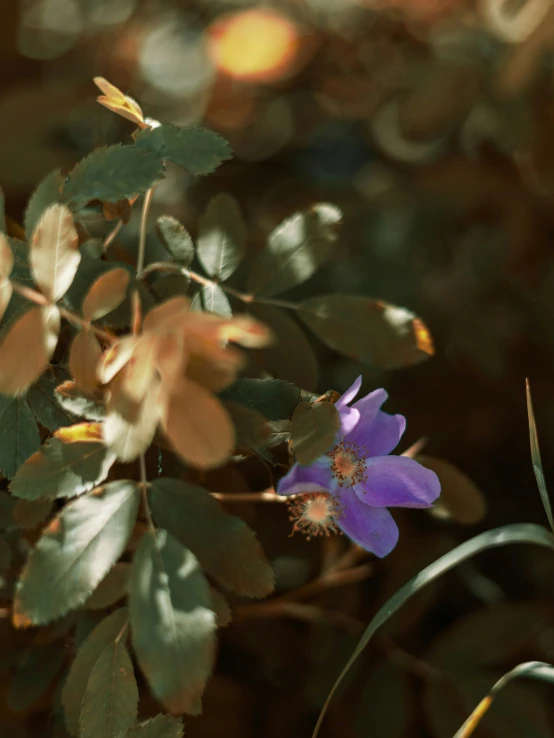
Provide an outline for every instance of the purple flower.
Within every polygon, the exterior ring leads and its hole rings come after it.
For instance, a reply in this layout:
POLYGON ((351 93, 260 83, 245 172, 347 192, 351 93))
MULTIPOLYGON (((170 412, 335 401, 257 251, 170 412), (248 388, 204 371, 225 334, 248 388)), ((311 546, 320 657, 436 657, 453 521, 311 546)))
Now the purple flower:
POLYGON ((308 467, 296 463, 279 482, 277 492, 282 495, 299 495, 290 503, 291 519, 295 521, 294 529, 304 531, 309 537, 341 529, 355 543, 382 558, 390 553, 397 543, 399 534, 398 528, 387 507, 429 508, 440 494, 440 483, 436 474, 406 456, 388 456, 397 445, 405 429, 406 421, 402 415, 391 415, 380 410, 388 395, 384 389, 378 389, 349 406, 359 392, 362 380, 361 375, 336 403, 341 423, 341 428, 332 448, 308 467))

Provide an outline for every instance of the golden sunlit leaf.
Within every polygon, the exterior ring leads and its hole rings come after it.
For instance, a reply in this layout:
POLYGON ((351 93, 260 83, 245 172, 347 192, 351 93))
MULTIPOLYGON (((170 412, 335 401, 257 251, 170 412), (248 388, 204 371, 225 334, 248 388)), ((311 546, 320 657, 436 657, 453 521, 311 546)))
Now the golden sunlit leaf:
POLYGON ((146 315, 143 328, 145 333, 149 331, 169 330, 184 324, 187 317, 190 312, 190 301, 187 297, 181 296, 177 296, 158 305, 154 308, 146 315))
POLYGON ((162 427, 175 450, 189 463, 200 468, 209 468, 221 465, 228 459, 233 450, 235 442, 235 432, 230 417, 219 400, 198 383, 188 379, 184 379, 177 384, 173 394, 165 398, 162 414, 162 427))
POLYGON ((147 127, 144 123, 144 118, 142 110, 136 101, 130 97, 123 94, 118 88, 102 77, 95 77, 93 81, 104 94, 97 98, 97 102, 114 112, 131 121, 134 122, 142 128, 147 127))
POLYGON ((7 395, 17 395, 23 393, 39 377, 49 364, 49 360, 56 346, 58 338, 60 325, 60 314, 56 307, 35 307, 30 310, 14 323, 6 335, 0 346, 0 392, 7 395))
POLYGON ((248 348, 259 348, 268 346, 274 343, 274 337, 270 329, 265 325, 259 321, 245 315, 241 315, 235 317, 224 326, 221 331, 221 337, 226 340, 238 343, 248 348))
POLYGON ((71 346, 69 358, 69 368, 75 380, 76 386, 86 392, 92 392, 97 388, 98 384, 96 373, 96 368, 102 352, 101 346, 93 332, 84 328, 76 336, 71 346))
POLYGON ((66 205, 54 204, 43 213, 35 229, 31 243, 29 259, 32 272, 35 280, 43 293, 49 300, 56 302, 62 297, 71 285, 80 262, 81 255, 78 249, 79 242, 72 215, 66 205))
POLYGON ((121 268, 117 268, 104 273, 93 283, 86 296, 83 305, 83 314, 86 320, 96 320, 106 315, 119 306, 125 298, 130 279, 130 273, 125 269, 121 268))
POLYGON ((102 440, 102 426, 98 423, 88 423, 84 422, 75 425, 61 428, 56 431, 53 435, 66 443, 80 442, 87 441, 97 441, 102 440))
POLYGON ((105 384, 109 383, 131 358, 139 339, 135 336, 126 336, 104 352, 97 365, 97 376, 98 380, 101 384, 105 384))
POLYGON ((5 279, 0 282, 0 320, 2 319, 10 301, 13 293, 13 287, 11 282, 9 279, 5 279))
POLYGON ((13 254, 6 237, 3 233, 0 233, 0 278, 4 279, 10 276, 13 266, 13 254))
POLYGON ((208 50, 213 61, 220 70, 233 77, 246 80, 270 81, 281 78, 287 74, 293 66, 300 48, 300 38, 297 28, 291 20, 277 10, 260 8, 237 12, 218 19, 209 29, 208 50))
POLYGON ((185 339, 183 333, 173 332, 158 338, 157 343, 158 348, 157 361, 157 369, 162 378, 165 392, 171 394, 176 383, 180 377, 184 375, 185 364, 188 357, 185 348, 185 339))
POLYGON ((124 393, 131 399, 140 403, 150 388, 156 373, 156 363, 158 352, 158 344, 159 340, 155 334, 146 334, 140 337, 135 347, 132 358, 128 363, 126 368, 124 380, 122 386, 124 393))

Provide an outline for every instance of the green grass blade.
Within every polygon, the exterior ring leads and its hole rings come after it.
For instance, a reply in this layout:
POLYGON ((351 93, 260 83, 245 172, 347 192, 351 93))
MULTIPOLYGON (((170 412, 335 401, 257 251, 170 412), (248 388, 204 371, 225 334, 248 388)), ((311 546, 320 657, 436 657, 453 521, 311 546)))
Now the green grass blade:
POLYGON ((554 519, 548 493, 546 486, 538 442, 538 438, 531 397, 530 384, 528 379, 526 379, 526 391, 528 415, 531 455, 533 467, 542 502, 549 522, 550 527, 554 532, 554 519))

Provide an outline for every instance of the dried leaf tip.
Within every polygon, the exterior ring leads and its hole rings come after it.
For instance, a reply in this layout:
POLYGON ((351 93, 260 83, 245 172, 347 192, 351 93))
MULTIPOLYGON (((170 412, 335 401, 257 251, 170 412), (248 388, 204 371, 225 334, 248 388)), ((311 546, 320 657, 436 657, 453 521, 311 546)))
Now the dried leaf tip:
POLYGON ((144 116, 141 108, 135 100, 129 96, 124 94, 122 91, 103 77, 98 76, 93 78, 94 83, 104 94, 98 97, 97 100, 100 104, 119 115, 135 123, 141 128, 149 128, 148 124, 144 120, 144 116))

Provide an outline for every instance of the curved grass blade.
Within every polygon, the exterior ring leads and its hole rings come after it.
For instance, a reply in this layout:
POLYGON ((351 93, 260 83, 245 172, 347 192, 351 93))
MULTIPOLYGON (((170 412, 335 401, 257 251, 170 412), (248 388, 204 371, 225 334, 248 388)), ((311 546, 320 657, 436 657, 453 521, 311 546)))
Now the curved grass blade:
POLYGON ((554 532, 554 519, 544 476, 538 441, 537 430, 534 415, 531 397, 530 384, 528 379, 526 379, 526 392, 531 452, 532 463, 538 487, 550 527, 554 532))
POLYGON ((529 543, 554 548, 554 535, 543 527, 533 524, 513 524, 485 532, 465 542, 440 558, 424 569, 399 590, 381 607, 367 627, 356 648, 334 684, 324 704, 311 738, 316 738, 331 700, 348 671, 379 628, 393 615, 415 594, 421 589, 469 558, 485 550, 504 545, 518 543, 529 543))
POLYGON ((472 735, 494 700, 502 688, 515 678, 523 676, 526 676, 554 683, 554 666, 544 662, 533 661, 520 664, 502 676, 493 686, 489 692, 477 706, 472 713, 452 738, 468 738, 472 735))

